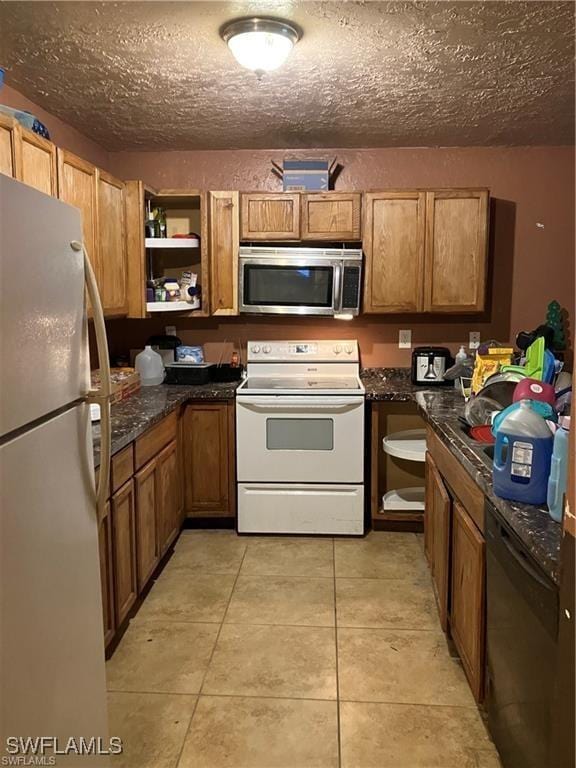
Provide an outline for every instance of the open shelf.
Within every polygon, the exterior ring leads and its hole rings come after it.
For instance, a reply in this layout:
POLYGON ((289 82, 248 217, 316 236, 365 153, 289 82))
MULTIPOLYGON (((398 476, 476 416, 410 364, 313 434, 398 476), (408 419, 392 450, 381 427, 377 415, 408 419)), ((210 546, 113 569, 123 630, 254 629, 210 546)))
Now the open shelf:
POLYGON ((406 511, 423 513, 425 506, 425 487, 411 487, 409 488, 394 489, 385 493, 382 498, 382 508, 383 512, 406 511))
POLYGON ((146 302, 146 311, 152 313, 167 312, 174 312, 193 311, 191 304, 185 301, 180 301, 164 302, 161 301, 157 302, 146 302))
POLYGON ((422 525, 423 517, 423 512, 413 511, 397 511, 399 512, 379 510, 378 514, 372 518, 376 529, 394 529, 389 527, 383 528, 377 526, 378 522, 385 523, 405 523, 422 525))
POLYGON ((423 421, 414 402, 383 402, 372 402, 370 410, 371 452, 371 516, 373 527, 378 530, 422 531, 424 517, 424 498, 422 490, 425 485, 425 430, 423 421))
POLYGON ((426 446, 426 433, 425 429, 415 429, 413 430, 407 430, 390 434, 383 437, 382 442, 384 452, 392 456, 410 461, 421 462, 425 462, 426 446))
POLYGON ((198 238, 179 238, 168 237, 164 238, 145 238, 145 247, 153 249, 171 249, 200 248, 200 242, 198 238))

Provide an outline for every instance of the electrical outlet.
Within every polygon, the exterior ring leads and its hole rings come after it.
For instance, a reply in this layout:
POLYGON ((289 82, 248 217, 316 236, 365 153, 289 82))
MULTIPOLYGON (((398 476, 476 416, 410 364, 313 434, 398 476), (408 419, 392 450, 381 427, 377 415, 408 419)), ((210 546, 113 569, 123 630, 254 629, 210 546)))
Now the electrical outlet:
POLYGON ((469 332, 469 348, 474 350, 479 348, 480 344, 480 332, 469 332))
POLYGON ((175 336, 176 334, 176 327, 174 326, 166 326, 165 329, 165 334, 168 335, 175 336))
POLYGON ((411 334, 411 329, 405 330, 399 330, 399 338, 398 347, 401 349, 409 349, 412 347, 411 334))

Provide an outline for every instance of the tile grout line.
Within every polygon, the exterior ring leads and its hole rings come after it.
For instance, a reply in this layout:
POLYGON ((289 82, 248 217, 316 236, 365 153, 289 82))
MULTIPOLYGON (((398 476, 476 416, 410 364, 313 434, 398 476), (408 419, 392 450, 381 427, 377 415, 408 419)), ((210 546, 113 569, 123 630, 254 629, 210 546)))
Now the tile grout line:
POLYGON ((206 666, 206 670, 202 679, 202 682, 199 689, 199 697, 202 693, 206 677, 216 649, 221 633, 224 626, 225 618, 227 614, 237 582, 238 581, 247 550, 247 546, 245 549, 235 578, 232 587, 222 618, 210 657, 206 666))
POLYGON ((335 643, 335 661, 336 683, 337 739, 338 766, 341 767, 341 732, 340 709, 339 671, 338 656, 338 630, 337 607, 336 580, 336 546, 335 539, 332 539, 333 551, 333 583, 334 605, 334 621, 335 643))
MULTIPOLYGON (((238 694, 209 693, 202 696, 212 698, 237 699, 263 699, 275 701, 312 701, 326 703, 343 703, 362 704, 380 706, 436 708, 441 709, 458 709, 480 713, 479 707, 476 703, 466 704, 452 704, 428 702, 385 700, 357 699, 353 698, 337 699, 332 699, 313 697, 289 696, 273 696, 269 694, 250 694, 246 693, 238 694)), ((156 691, 116 691, 112 690, 108 693, 162 696, 180 696, 199 699, 200 693, 191 693, 156 691)))
POLYGON ((238 580, 247 550, 247 545, 244 550, 240 564, 238 568, 222 618, 215 640, 202 680, 194 707, 177 759, 174 764, 174 768, 178 768, 181 761, 185 746, 189 735, 191 731, 192 725, 196 710, 199 704, 208 670, 212 661, 220 635, 224 624, 224 620, 229 607, 236 584, 238 580))

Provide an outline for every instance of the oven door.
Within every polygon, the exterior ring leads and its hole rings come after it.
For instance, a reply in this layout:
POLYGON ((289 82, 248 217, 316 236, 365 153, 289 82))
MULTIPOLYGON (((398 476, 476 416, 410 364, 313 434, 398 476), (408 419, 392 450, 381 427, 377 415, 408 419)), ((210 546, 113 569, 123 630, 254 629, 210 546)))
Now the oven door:
POLYGON ((334 315, 335 307, 339 307, 341 302, 341 261, 309 258, 304 259, 284 258, 254 258, 240 258, 239 269, 239 309, 241 313, 260 313, 318 315, 334 315))
POLYGON ((364 397, 263 395, 236 397, 237 427, 237 469, 239 482, 276 482, 363 483, 364 431, 364 397))

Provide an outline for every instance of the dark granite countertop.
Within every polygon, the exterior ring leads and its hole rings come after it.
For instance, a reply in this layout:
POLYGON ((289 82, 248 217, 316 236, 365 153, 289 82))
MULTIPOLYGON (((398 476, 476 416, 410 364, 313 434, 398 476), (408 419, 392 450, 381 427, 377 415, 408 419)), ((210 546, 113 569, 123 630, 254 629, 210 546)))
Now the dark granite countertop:
POLYGON ((361 373, 368 401, 415 401, 422 415, 460 463, 471 476, 486 496, 544 570, 555 583, 559 582, 561 526, 553 521, 545 508, 508 501, 497 497, 493 491, 491 464, 486 462, 481 445, 468 437, 462 429, 458 417, 464 413, 464 399, 454 388, 443 387, 433 388, 420 387, 411 385, 409 369, 367 369, 361 373))
MULTIPOLYGON (((111 407, 111 445, 112 455, 120 450, 134 440, 180 405, 188 400, 224 400, 234 398, 239 381, 230 383, 213 383, 202 385, 163 385, 143 387, 128 399, 111 407)), ((93 425, 93 439, 95 468, 100 465, 100 423, 93 425)))
MULTIPOLYGON (((371 401, 412 401, 416 403, 422 415, 477 484, 548 575, 558 584, 559 578, 559 558, 561 526, 552 520, 545 509, 500 499, 493 493, 491 468, 483 456, 481 445, 471 440, 462 430, 458 416, 463 414, 464 404, 462 396, 451 387, 431 388, 415 386, 411 383, 409 368, 370 368, 362 371, 361 377, 366 390, 366 400, 371 401)), ((112 454, 119 451, 180 405, 189 400, 222 400, 234 398, 238 383, 212 383, 205 385, 188 386, 164 385, 143 388, 124 402, 112 406, 112 454)), ((100 427, 96 423, 93 427, 95 467, 100 464, 100 427)))

